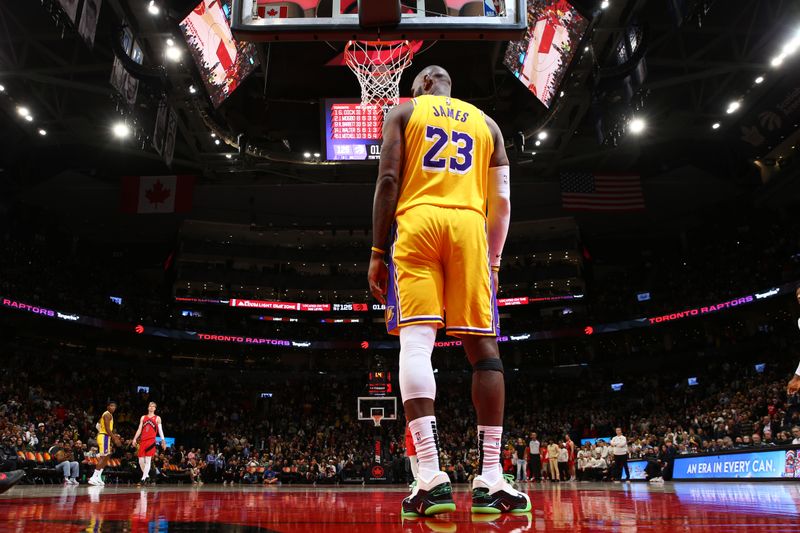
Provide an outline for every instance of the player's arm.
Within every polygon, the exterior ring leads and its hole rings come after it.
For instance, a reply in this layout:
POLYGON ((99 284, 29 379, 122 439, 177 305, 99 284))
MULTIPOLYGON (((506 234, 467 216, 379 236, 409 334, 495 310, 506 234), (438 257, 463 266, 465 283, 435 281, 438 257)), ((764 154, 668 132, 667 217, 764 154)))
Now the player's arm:
POLYGON ((140 417, 140 423, 136 432, 133 438, 133 443, 137 442, 142 430, 143 426, 144 416, 140 417))
POLYGON ((414 105, 408 102, 395 108, 387 114, 383 129, 383 141, 378 175, 373 204, 373 251, 370 260, 368 279, 371 292, 378 301, 385 304, 385 296, 387 288, 388 272, 382 253, 374 251, 374 249, 386 250, 398 200, 402 176, 404 156, 404 129, 414 105))
POLYGON ((162 423, 160 416, 157 416, 156 420, 158 431, 159 436, 160 436, 162 443, 162 449, 166 449, 167 448, 166 441, 163 430, 162 423))
POLYGON ((510 176, 509 161, 505 149, 504 139, 499 127, 494 120, 486 115, 486 122, 492 134, 494 144, 494 148, 490 161, 487 206, 488 241, 490 258, 496 289, 497 287, 497 275, 502 257, 502 253, 509 229, 511 208, 510 193, 510 176))

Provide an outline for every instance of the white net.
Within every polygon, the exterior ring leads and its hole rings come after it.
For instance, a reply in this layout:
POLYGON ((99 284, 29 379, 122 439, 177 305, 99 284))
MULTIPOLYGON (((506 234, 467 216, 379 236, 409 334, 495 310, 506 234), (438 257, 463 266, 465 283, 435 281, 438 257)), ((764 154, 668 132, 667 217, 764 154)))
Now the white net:
POLYGON ((361 87, 362 95, 362 105, 376 105, 385 109, 393 107, 399 103, 399 82, 404 70, 411 64, 413 53, 410 43, 406 41, 349 41, 345 49, 345 57, 346 63, 356 76, 361 87))

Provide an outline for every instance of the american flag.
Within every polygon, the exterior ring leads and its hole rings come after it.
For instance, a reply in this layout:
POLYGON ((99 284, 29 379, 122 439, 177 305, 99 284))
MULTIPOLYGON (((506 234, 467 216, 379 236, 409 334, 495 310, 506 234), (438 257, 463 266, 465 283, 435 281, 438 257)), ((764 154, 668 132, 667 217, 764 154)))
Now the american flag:
POLYGON ((619 212, 643 211, 645 207, 640 176, 636 175, 595 175, 585 172, 564 172, 561 176, 562 202, 565 210, 619 212))

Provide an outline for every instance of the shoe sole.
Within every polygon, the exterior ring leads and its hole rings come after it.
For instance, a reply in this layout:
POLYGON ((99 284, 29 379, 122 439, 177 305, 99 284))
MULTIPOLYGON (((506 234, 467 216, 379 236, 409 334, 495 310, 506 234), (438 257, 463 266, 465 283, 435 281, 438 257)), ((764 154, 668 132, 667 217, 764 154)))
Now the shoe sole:
POLYGON ((442 504, 436 504, 431 506, 426 509, 424 515, 420 515, 419 513, 415 512, 405 511, 401 511, 401 516, 403 517, 410 518, 424 516, 431 516, 456 511, 456 507, 455 503, 446 503, 442 504))
POLYGON ((531 504, 532 503, 528 502, 526 508, 522 509, 511 509, 507 511, 503 511, 495 507, 487 506, 473 506, 470 511, 475 514, 499 514, 508 513, 512 514, 523 513, 527 513, 531 511, 531 504))

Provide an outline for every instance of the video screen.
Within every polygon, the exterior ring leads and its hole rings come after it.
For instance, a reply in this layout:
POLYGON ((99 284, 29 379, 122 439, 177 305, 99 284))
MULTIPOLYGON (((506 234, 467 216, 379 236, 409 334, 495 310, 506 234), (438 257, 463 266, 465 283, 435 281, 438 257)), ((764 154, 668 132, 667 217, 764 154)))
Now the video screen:
POLYGON ((623 383, 614 383, 616 384, 611 384, 611 389, 616 392, 621 391, 623 387, 623 383))
POLYGON ((695 377, 691 377, 687 379, 688 385, 689 386, 694 386, 698 385, 698 379, 695 377))
POLYGON ((760 363, 762 364, 755 364, 755 371, 758 373, 764 373, 765 369, 765 363, 760 363))
POLYGON ((137 386, 137 393, 141 393, 148 394, 150 389, 149 386, 137 386))
POLYGON ((640 302, 648 301, 652 298, 649 292, 644 292, 642 293, 638 293, 637 296, 637 300, 640 302))
POLYGON ((569 66, 577 51, 578 46, 588 26, 589 20, 582 15, 566 0, 528 0, 528 29, 523 39, 509 43, 504 60, 506 66, 546 107, 550 107, 569 66))
POLYGON ((273 393, 269 392, 263 392, 265 393, 260 393, 260 398, 265 399, 271 398, 273 397, 273 393))
POLYGON ((256 48, 252 43, 238 42, 234 40, 230 29, 231 7, 231 0, 202 0, 179 25, 198 67, 207 90, 214 106, 218 107, 242 82, 258 65, 256 48))
MULTIPOLYGON (((325 99, 323 108, 324 118, 324 141, 327 161, 339 161, 348 160, 357 161, 376 160, 380 158, 384 112, 382 106, 362 106, 360 100, 354 99, 325 99)), ((407 102, 411 98, 400 98, 399 103, 407 102)))

